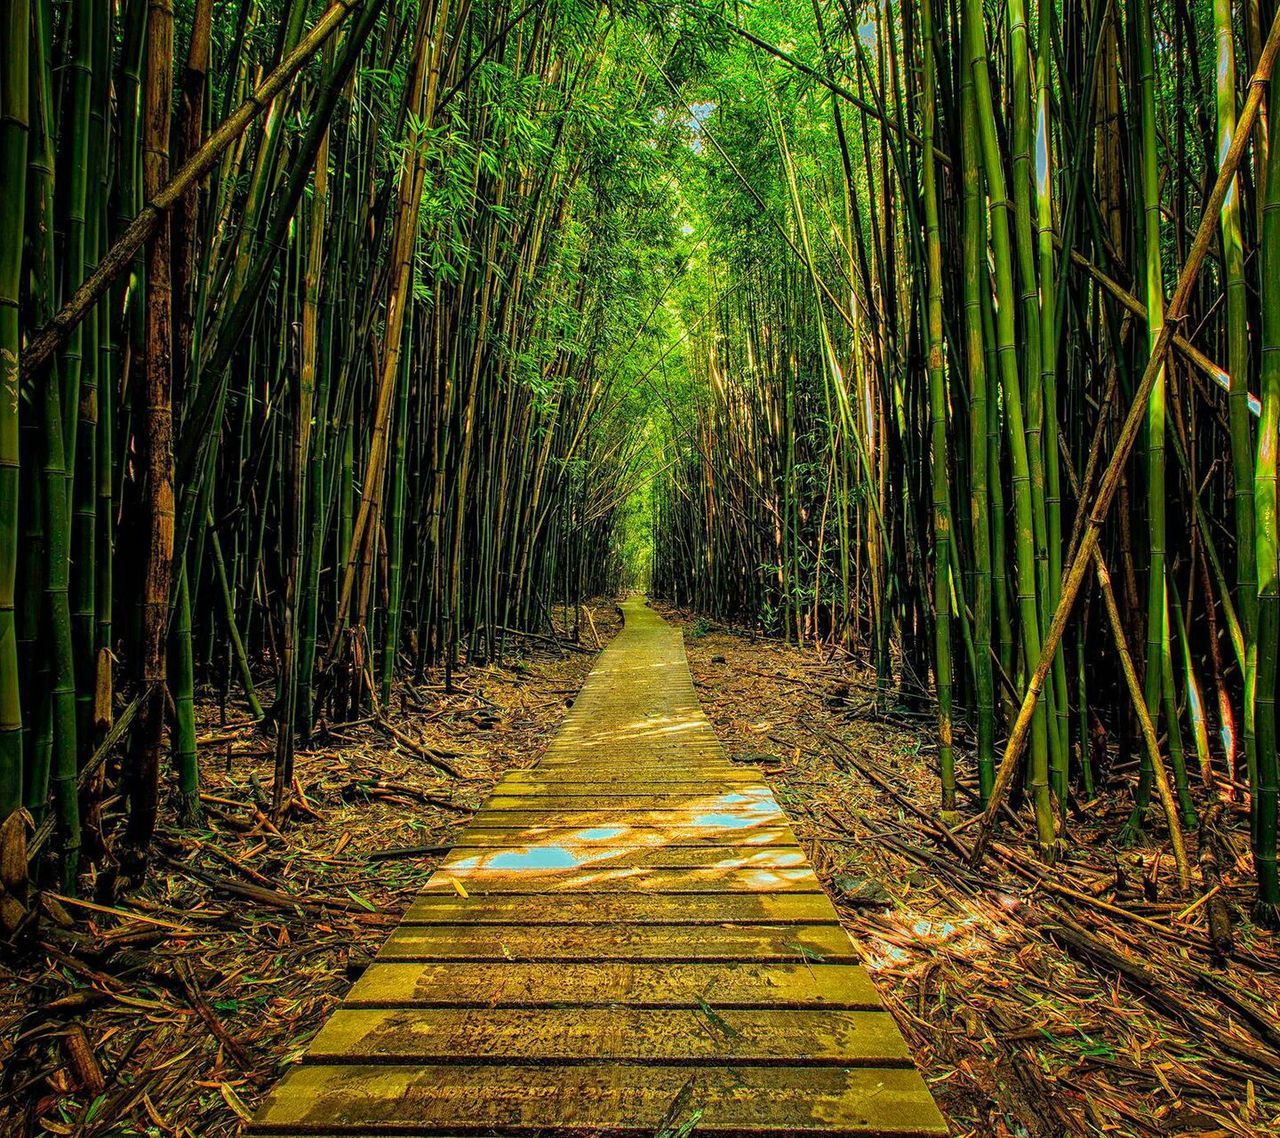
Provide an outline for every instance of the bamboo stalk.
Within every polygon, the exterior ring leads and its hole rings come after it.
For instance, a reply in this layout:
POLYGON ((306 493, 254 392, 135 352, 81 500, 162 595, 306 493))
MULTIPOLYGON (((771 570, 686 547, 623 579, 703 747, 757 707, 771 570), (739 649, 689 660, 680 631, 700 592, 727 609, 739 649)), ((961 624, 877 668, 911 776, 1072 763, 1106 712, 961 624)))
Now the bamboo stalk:
POLYGON ((21 806, 23 799, 22 713, 15 613, 15 594, 19 547, 19 379, 23 341, 20 319, 23 243, 26 224, 26 178, 30 119, 28 58, 30 31, 28 0, 4 0, 0 5, 0 30, 7 45, 5 64, 0 76, 0 822, 21 806))
MULTIPOLYGON (((140 652, 136 663, 139 685, 150 693, 141 710, 130 758, 130 809, 126 860, 129 871, 136 874, 144 868, 157 819, 161 755, 167 708, 167 637, 174 545, 174 483, 172 393, 172 352, 173 348, 170 227, 167 212, 159 216, 147 248, 146 343, 137 442, 144 483, 144 533, 147 542, 140 598, 140 652)), ((153 200, 167 181, 169 170, 170 107, 172 91, 173 0, 149 0, 143 116, 143 164, 144 194, 153 200)))

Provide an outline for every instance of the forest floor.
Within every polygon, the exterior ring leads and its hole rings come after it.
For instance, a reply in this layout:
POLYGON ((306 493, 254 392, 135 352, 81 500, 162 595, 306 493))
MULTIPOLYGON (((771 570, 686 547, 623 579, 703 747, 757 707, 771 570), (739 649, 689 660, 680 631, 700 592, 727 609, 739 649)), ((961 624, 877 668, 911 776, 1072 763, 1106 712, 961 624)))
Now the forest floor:
MULTIPOLYGON (((304 797, 280 829, 265 818, 261 787, 270 787, 273 739, 250 723, 224 725, 216 705, 201 706, 203 828, 162 830, 149 882, 105 907, 45 895, 41 920, 23 958, 0 962, 0 1135, 155 1136, 218 1138, 236 1134, 289 1060, 294 1060, 395 925, 442 855, 505 770, 535 763, 596 660, 595 643, 606 644, 622 625, 613 601, 600 601, 581 630, 582 649, 556 649, 549 639, 522 639, 519 654, 497 665, 459 669, 453 695, 437 683, 397 685, 389 718, 398 738, 371 721, 330 730, 296 758, 297 785, 304 797), (442 759, 461 776, 452 778, 422 758, 418 744, 442 759)), ((572 613, 553 613, 562 633, 572 613)))
MULTIPOLYGON (((1235 949, 1230 964, 1214 963, 1206 930, 1207 904, 1177 894, 1169 856, 1157 847, 1114 848, 1120 798, 1104 794, 1072 820, 1073 858, 1048 874, 1028 854, 1027 836, 1006 824, 983 871, 969 870, 938 829, 929 714, 899 706, 877 713, 868 676, 819 656, 663 610, 683 626, 698 694, 732 759, 759 765, 786 810, 957 1136, 1280 1135, 1280 950, 1249 923, 1245 834, 1234 820, 1220 893, 1234 919, 1235 949)), ((372 723, 343 726, 297 757, 303 802, 279 833, 261 814, 259 787, 269 785, 272 739, 250 725, 221 725, 215 707, 203 709, 205 829, 163 832, 151 882, 100 911, 46 897, 37 937, 24 959, 0 969, 0 1134, 230 1136, 329 1014, 503 770, 533 764, 595 660, 594 651, 557 653, 548 641, 529 640, 522 659, 461 672, 452 696, 436 685, 398 688, 392 719, 400 740, 372 723), (415 740, 460 771, 453 779, 422 759, 415 740)), ((591 606, 601 643, 619 628, 611 601, 591 606)))
POLYGON ((1235 948, 1230 963, 1213 962, 1200 892, 1179 897, 1170 856, 1156 845, 1121 850, 1111 842, 1124 817, 1121 797, 1104 792, 1071 820, 1072 859, 1048 872, 1028 854, 1031 840, 1008 819, 983 870, 975 872, 949 847, 937 824, 938 798, 929 713, 901 707, 875 712, 873 678, 823 660, 818 653, 741 635, 666 608, 668 618, 682 623, 697 692, 731 758, 760 764, 829 891, 868 970, 897 1021, 956 1136, 1174 1135, 1233 1136, 1280 1134, 1280 944, 1250 925, 1246 822, 1228 827, 1221 897, 1233 921, 1235 948))

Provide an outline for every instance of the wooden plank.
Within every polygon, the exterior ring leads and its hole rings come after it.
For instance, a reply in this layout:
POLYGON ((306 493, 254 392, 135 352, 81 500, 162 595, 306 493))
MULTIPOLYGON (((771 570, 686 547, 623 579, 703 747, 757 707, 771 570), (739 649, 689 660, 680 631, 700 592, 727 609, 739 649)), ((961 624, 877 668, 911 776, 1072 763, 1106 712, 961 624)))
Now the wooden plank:
POLYGON ((646 758, 668 754, 689 758, 724 757, 725 751, 699 710, 683 709, 657 717, 665 721, 652 726, 640 725, 630 729, 624 724, 606 723, 597 729, 583 725, 583 720, 605 720, 613 717, 634 720, 634 711, 624 707, 591 709, 579 701, 568 715, 559 732, 546 751, 543 762, 554 758, 603 755, 619 758, 646 758))
POLYGON ((759 808, 639 810, 629 812, 623 817, 609 816, 611 812, 584 810, 540 810, 536 809, 480 810, 473 818, 470 826, 482 828, 540 825, 567 827, 588 827, 598 825, 621 825, 701 828, 709 830, 731 832, 784 824, 787 818, 778 807, 763 805, 759 808))
POLYGON ((626 784, 646 782, 706 782, 710 781, 759 783, 759 775, 752 771, 750 779, 734 779, 733 774, 736 769, 719 763, 686 764, 675 761, 660 760, 641 765, 610 761, 586 763, 579 761, 534 768, 545 779, 568 778, 583 781, 608 782, 626 784))
POLYGON ((610 1062, 644 1064, 682 1063, 691 1066, 724 1064, 783 1065, 800 1060, 815 1066, 893 1067, 910 1066, 909 1052, 892 1018, 885 1011, 784 1010, 780 1009, 718 1010, 704 1009, 570 1008, 543 1009, 338 1009, 309 1047, 306 1061, 378 1063, 557 1063, 610 1062))
POLYGON ((551 799, 589 799, 602 805, 610 804, 611 799, 663 797, 700 798, 741 793, 762 797, 772 792, 766 786, 748 783, 698 782, 691 783, 647 782, 633 782, 596 783, 565 780, 559 783, 513 784, 499 782, 493 792, 495 796, 518 798, 529 804, 541 806, 551 799))
POLYGON ((689 894, 736 892, 784 892, 821 893, 821 884, 809 866, 741 869, 716 867, 708 868, 653 869, 642 867, 589 866, 570 868, 543 868, 536 857, 531 857, 524 868, 480 869, 441 868, 428 879, 425 890, 457 893, 455 881, 472 893, 537 893, 560 892, 607 893, 623 892, 689 894))
POLYGON ((592 747, 578 742, 563 752, 552 750, 541 760, 535 769, 542 771, 583 770, 611 770, 624 777, 632 777, 639 771, 661 771, 664 767, 679 771, 707 772, 730 771, 736 769, 720 749, 700 751, 688 746, 673 746, 666 749, 649 746, 642 749, 592 747))
MULTIPOLYGON (((632 731, 623 730, 617 738, 609 732, 620 730, 616 723, 597 732, 585 732, 570 720, 580 710, 576 707, 540 761, 540 765, 573 762, 616 762, 626 766, 640 762, 674 761, 678 763, 727 762, 726 752, 713 735, 709 737, 683 723, 665 723, 651 730, 642 727, 632 731)), ((626 709, 602 708, 598 710, 582 710, 582 717, 604 721, 630 718, 626 709)))
POLYGON ((541 925, 576 924, 718 924, 727 922, 792 923, 838 923, 838 916, 825 893, 799 893, 715 894, 693 898, 679 894, 632 893, 628 894, 472 894, 465 899, 453 892, 419 895, 402 919, 405 925, 496 924, 523 923, 541 925))
POLYGON ((304 1064, 293 1068, 265 1100, 254 1133, 313 1134, 388 1132, 437 1137, 465 1124, 466 1132, 524 1136, 544 1128, 562 1136, 608 1133, 628 1138, 651 1138, 680 1096, 688 1104, 671 1123, 688 1123, 698 1111, 697 1135, 822 1136, 834 1138, 932 1138, 948 1132, 918 1073, 908 1069, 781 1067, 713 1067, 691 1072, 682 1065, 637 1069, 622 1065, 547 1066, 369 1065, 304 1064))
POLYGON ((497 868, 514 863, 532 851, 554 851, 572 856, 579 865, 661 868, 697 867, 744 868, 773 868, 796 867, 807 864, 802 850, 797 846, 729 846, 704 844, 693 846, 603 846, 584 843, 542 843, 534 845, 454 848, 440 864, 440 868, 464 868, 485 865, 497 868))
POLYGON ((520 794, 494 793, 483 803, 483 810, 537 809, 547 811, 580 810, 622 812, 681 809, 696 810, 702 812, 767 805, 772 811, 778 811, 777 804, 767 787, 747 791, 724 790, 675 793, 667 792, 601 794, 590 792, 568 792, 538 796, 520 794))
POLYGON ((819 962, 854 963, 858 958, 841 927, 827 924, 746 925, 560 925, 549 928, 529 924, 456 926, 451 928, 428 926, 398 926, 379 953, 378 960, 517 960, 545 962, 607 960, 627 960, 653 962, 714 960, 777 963, 819 962))
POLYGON ((862 967, 848 964, 731 962, 723 963, 639 963, 626 961, 541 964, 503 961, 493 962, 374 963, 367 968, 348 995, 344 1007, 468 1006, 529 1007, 566 1005, 698 1008, 702 1000, 717 1009, 740 1007, 825 1007, 872 1010, 881 1007, 877 992, 862 967))
POLYGON ((499 847, 518 845, 577 844, 593 842, 606 849, 613 843, 623 843, 631 847, 647 847, 706 846, 720 848, 798 846, 797 839, 788 826, 774 826, 748 830, 725 830, 702 827, 676 826, 660 828, 635 826, 618 827, 614 826, 570 827, 543 825, 525 825, 505 827, 468 827, 459 837, 455 845, 457 849, 499 847))
MULTIPOLYGON (((551 768, 541 765, 533 767, 509 770, 502 777, 499 784, 505 787, 518 784, 534 786, 567 782, 578 782, 599 784, 608 787, 616 786, 620 782, 618 770, 584 769, 578 772, 570 768, 551 768)), ((710 774, 700 768, 693 774, 675 778, 675 772, 652 776, 649 780, 627 777, 626 785, 647 781, 660 785, 689 782, 761 783, 760 770, 747 766, 720 766, 718 773, 710 774)))
POLYGON ((679 796, 665 796, 669 801, 646 805, 637 799, 637 804, 618 807, 608 799, 602 799, 604 806, 571 798, 555 800, 554 804, 513 796, 485 802, 476 813, 476 819, 490 819, 497 814, 502 821, 512 814, 520 821, 520 815, 547 818, 569 825, 592 823, 605 814, 609 823, 624 821, 639 824, 666 823, 711 825, 733 827, 741 825, 743 820, 754 823, 777 824, 786 820, 786 816, 772 797, 724 801, 725 796, 679 796))

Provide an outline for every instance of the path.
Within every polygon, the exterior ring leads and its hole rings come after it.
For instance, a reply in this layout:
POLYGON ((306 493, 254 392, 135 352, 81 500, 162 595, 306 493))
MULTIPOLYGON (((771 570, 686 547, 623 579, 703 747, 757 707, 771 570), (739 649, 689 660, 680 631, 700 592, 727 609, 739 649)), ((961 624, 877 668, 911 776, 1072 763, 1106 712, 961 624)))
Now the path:
POLYGON ((551 1134, 652 1136, 698 1118, 695 1135, 944 1135, 945 1125, 781 811, 757 772, 729 763, 694 694, 680 634, 638 599, 625 605, 626 628, 602 654, 546 755, 535 768, 508 772, 343 1004, 265 1101, 252 1134, 551 1134))

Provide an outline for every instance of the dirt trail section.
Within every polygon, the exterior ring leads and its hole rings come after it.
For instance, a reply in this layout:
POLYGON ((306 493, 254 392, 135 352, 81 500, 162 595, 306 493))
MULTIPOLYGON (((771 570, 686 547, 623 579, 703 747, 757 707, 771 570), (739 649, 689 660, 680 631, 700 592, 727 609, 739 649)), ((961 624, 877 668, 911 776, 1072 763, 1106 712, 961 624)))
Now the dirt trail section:
POLYGON ((630 600, 623 632, 602 655, 555 740, 537 767, 505 776, 349 996, 261 1107, 252 1134, 671 1134, 942 1135, 948 1132, 892 1018, 884 1011, 780 808, 758 774, 728 761, 694 694, 680 634, 639 600, 630 600))

